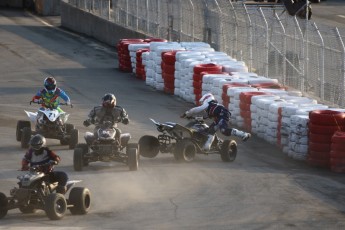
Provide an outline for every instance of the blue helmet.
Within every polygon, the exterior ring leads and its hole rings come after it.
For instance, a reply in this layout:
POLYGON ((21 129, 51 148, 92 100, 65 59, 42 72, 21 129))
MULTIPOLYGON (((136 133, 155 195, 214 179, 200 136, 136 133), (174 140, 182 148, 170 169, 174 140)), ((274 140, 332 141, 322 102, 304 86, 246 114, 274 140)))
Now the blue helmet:
POLYGON ((56 80, 52 77, 47 77, 44 81, 44 86, 47 92, 51 94, 55 93, 56 87, 57 83, 56 85, 56 80))

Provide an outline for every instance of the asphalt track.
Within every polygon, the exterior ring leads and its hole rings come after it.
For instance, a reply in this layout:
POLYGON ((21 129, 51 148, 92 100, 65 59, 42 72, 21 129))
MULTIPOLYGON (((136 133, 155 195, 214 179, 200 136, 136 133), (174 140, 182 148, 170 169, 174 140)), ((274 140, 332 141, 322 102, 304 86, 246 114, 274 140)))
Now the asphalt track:
MULTIPOLYGON (((55 169, 66 171, 71 179, 82 179, 80 185, 89 188, 92 194, 92 207, 88 215, 74 216, 69 213, 61 221, 50 221, 42 211, 32 214, 22 214, 17 210, 11 210, 6 217, 0 220, 0 229, 178 229, 345 229, 345 179, 343 174, 333 173, 328 170, 311 167, 304 163, 293 160, 284 155, 279 149, 254 136, 246 144, 238 140, 238 158, 232 163, 223 163, 218 155, 204 156, 199 154, 193 163, 185 164, 176 163, 172 155, 159 155, 153 159, 141 158, 138 172, 130 172, 125 164, 116 163, 92 163, 83 172, 75 172, 72 165, 73 151, 59 144, 57 140, 48 139, 48 145, 61 156, 62 162, 55 169)), ((156 91, 131 75, 117 71, 116 49, 54 26, 55 18, 46 18, 40 19, 22 11, 0 9, 0 137, 0 190, 7 195, 12 187, 16 186, 16 176, 22 173, 18 170, 25 151, 15 139, 16 121, 27 118, 23 110, 36 111, 37 107, 29 104, 30 99, 42 86, 45 76, 52 75, 56 77, 59 87, 63 88, 72 98, 74 108, 62 108, 71 115, 69 122, 76 125, 80 132, 79 139, 83 142, 83 132, 90 130, 81 125, 91 107, 99 104, 104 93, 111 92, 115 93, 119 104, 127 110, 131 120, 129 125, 120 127, 122 131, 131 133, 134 143, 144 134, 158 134, 149 118, 165 121, 187 122, 178 116, 192 105, 179 98, 156 91)))

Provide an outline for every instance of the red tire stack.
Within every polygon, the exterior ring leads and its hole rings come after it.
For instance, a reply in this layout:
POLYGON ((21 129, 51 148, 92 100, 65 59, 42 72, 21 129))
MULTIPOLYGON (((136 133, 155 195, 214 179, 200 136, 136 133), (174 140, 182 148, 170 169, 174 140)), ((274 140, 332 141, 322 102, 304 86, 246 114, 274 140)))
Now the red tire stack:
POLYGON ((207 64, 199 64, 194 66, 193 71, 193 85, 195 97, 195 104, 198 105, 199 105, 199 101, 202 96, 202 79, 205 74, 212 74, 210 73, 217 74, 221 74, 222 72, 222 66, 216 64, 211 63, 207 64))
POLYGON ((176 53, 180 50, 174 50, 176 51, 172 51, 162 52, 162 65, 161 63, 162 71, 162 77, 164 81, 164 92, 168 94, 174 94, 175 84, 175 71, 176 53))
POLYGON ((345 130, 345 113, 337 111, 329 110, 317 110, 309 112, 309 122, 308 126, 309 130, 309 140, 308 147, 309 151, 307 161, 310 165, 320 167, 328 168, 331 166, 330 161, 331 156, 330 155, 331 150, 332 138, 335 132, 345 130))
POLYGON ((253 96, 260 95, 266 95, 270 93, 262 92, 241 92, 240 95, 240 114, 241 116, 244 120, 244 127, 243 127, 247 132, 251 132, 252 130, 251 120, 252 121, 251 115, 251 111, 250 107, 252 103, 251 104, 251 99, 253 96))
POLYGON ((228 96, 227 92, 228 88, 237 87, 249 87, 250 85, 243 83, 227 83, 222 86, 222 95, 223 105, 227 108, 228 108, 230 101, 230 96, 228 96))
POLYGON ((131 59, 130 54, 128 49, 128 45, 131 44, 141 44, 148 43, 141 39, 122 39, 118 42, 117 46, 119 62, 119 68, 121 71, 128 72, 132 72, 131 59))
POLYGON ((146 48, 142 49, 140 49, 136 51, 136 76, 137 78, 142 80, 146 80, 146 76, 145 67, 143 64, 142 59, 142 53, 147 52, 149 52, 150 49, 146 48))
POLYGON ((341 173, 345 173, 345 132, 343 132, 337 131, 332 137, 331 145, 330 160, 330 166, 332 171, 341 173))

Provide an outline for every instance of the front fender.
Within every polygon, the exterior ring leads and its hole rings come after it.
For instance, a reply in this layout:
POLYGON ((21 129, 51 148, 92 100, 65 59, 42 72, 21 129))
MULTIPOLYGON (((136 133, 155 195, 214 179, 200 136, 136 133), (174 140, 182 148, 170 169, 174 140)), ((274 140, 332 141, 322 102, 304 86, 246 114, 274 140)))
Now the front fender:
POLYGON ((27 115, 29 118, 31 122, 36 123, 37 119, 37 112, 32 112, 26 111, 24 110, 27 115))

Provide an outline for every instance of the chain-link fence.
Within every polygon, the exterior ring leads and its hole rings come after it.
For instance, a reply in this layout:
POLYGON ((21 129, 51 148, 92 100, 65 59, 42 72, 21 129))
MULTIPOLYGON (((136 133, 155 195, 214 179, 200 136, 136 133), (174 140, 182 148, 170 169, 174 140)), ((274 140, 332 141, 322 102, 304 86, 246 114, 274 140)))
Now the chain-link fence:
POLYGON ((230 0, 66 0, 70 4, 122 26, 145 34, 151 37, 165 38, 171 41, 203 41, 208 43, 217 50, 225 52, 237 60, 244 61, 247 65, 249 70, 263 76, 278 79, 280 83, 301 91, 318 99, 324 103, 345 107, 344 95, 345 91, 345 48, 344 44, 345 32, 338 29, 316 24, 311 20, 307 21, 288 15, 281 4, 267 7, 255 5, 247 5, 242 2, 234 2, 230 0))

